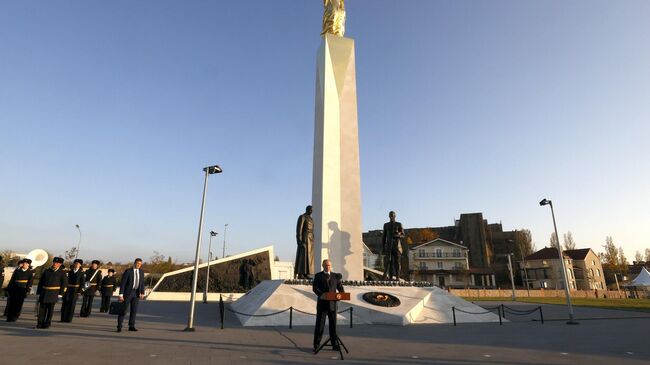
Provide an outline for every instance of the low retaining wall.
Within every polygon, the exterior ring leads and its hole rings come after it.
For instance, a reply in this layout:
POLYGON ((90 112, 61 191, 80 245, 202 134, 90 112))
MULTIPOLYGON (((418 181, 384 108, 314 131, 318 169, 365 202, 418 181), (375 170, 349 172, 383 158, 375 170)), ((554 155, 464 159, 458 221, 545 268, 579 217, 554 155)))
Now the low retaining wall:
MULTIPOLYGON (((156 291, 149 293, 146 297, 146 299, 152 301, 190 301, 191 293, 187 292, 157 292, 156 291)), ((220 294, 225 302, 230 302, 235 301, 244 295, 246 293, 208 293, 207 298, 208 302, 219 302, 220 294)), ((203 300, 203 292, 197 292, 195 297, 195 301, 199 302, 203 300)))
MULTIPOLYGON (((495 297, 512 298, 512 290, 500 289, 448 289, 449 292, 455 295, 463 297, 479 298, 484 297, 495 297)), ((571 297, 584 298, 626 298, 626 294, 623 290, 619 291, 591 290, 593 291, 576 290, 578 291, 571 291, 571 297)), ((565 297, 565 290, 532 289, 528 291, 524 289, 523 290, 517 289, 515 292, 516 297, 565 297)))

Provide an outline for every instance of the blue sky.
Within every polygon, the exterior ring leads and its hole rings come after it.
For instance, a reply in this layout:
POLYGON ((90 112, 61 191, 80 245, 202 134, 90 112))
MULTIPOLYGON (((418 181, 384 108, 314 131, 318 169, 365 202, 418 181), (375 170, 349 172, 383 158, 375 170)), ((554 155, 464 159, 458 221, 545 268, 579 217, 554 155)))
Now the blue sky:
MULTIPOLYGON (((205 226, 221 233, 228 222, 227 252, 231 254, 272 244, 282 260, 294 259, 296 219, 311 199, 315 64, 322 12, 322 1, 153 1, 25 1, 0 3, 0 248, 26 252, 37 247, 58 254, 77 243, 76 223, 83 231, 81 257, 128 261, 135 256, 148 258, 155 250, 183 262, 193 259, 202 187, 202 167, 218 162, 225 173, 210 178, 205 226)), ((460 213, 481 212, 491 222, 502 222, 505 229, 530 228, 538 248, 547 244, 552 228, 550 212, 536 203, 544 197, 554 200, 559 231, 571 230, 579 246, 599 249, 609 234, 631 260, 635 251, 650 248, 650 21, 650 1, 424 1, 347 0, 347 36, 356 40, 363 219, 364 230, 379 229, 392 209, 406 227, 451 225, 460 213)), ((222 235, 215 243, 221 249, 222 235)))

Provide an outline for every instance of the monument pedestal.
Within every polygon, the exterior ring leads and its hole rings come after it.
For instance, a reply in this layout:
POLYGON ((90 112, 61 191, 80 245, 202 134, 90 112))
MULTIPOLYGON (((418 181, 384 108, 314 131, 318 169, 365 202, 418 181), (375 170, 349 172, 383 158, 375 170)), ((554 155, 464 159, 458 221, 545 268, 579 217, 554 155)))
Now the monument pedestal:
POLYGON ((313 174, 312 200, 314 225, 315 273, 320 270, 322 260, 329 259, 335 271, 342 274, 343 280, 363 280, 363 254, 361 212, 360 179, 356 86, 354 40, 326 33, 318 52, 317 65, 313 174))

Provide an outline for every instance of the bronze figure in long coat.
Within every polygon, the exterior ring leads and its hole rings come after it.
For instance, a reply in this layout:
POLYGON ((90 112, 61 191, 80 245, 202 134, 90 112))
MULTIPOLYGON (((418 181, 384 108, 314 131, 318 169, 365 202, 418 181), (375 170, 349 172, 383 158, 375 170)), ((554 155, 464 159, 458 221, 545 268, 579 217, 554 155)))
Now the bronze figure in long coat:
POLYGON ((294 268, 294 273, 296 278, 308 278, 312 273, 314 265, 314 236, 313 232, 314 224, 311 216, 312 212, 312 205, 306 207, 306 211, 298 218, 296 230, 297 250, 294 268))

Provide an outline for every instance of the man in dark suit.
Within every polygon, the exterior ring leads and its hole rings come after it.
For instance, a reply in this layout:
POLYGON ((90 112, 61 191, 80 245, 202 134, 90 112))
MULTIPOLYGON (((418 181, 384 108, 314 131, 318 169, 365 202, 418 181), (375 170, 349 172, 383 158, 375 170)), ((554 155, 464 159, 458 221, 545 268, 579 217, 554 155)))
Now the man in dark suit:
POLYGON ((313 345, 315 352, 320 345, 325 323, 325 317, 327 316, 329 324, 329 334, 334 351, 339 351, 340 347, 338 343, 338 337, 336 331, 337 305, 337 301, 330 301, 322 299, 324 293, 330 292, 337 293, 335 292, 343 293, 344 289, 341 283, 341 274, 331 272, 332 266, 330 260, 325 259, 322 264, 323 271, 316 274, 313 281, 313 292, 318 296, 316 320, 313 345))
POLYGON ((66 289, 67 282, 67 278, 61 267, 63 259, 59 257, 54 257, 52 266, 43 272, 38 283, 37 292, 39 296, 38 302, 39 306, 37 324, 37 328, 45 329, 50 327, 54 307, 59 297, 62 297, 66 289))
POLYGON ((383 276, 384 280, 395 280, 399 281, 401 272, 401 260, 403 251, 401 241, 404 236, 404 232, 402 224, 396 221, 396 213, 393 211, 389 211, 389 222, 385 223, 383 227, 382 246, 382 253, 384 256, 384 265, 385 267, 383 276))
POLYGON ((11 300, 7 303, 7 322, 15 322, 19 317, 23 306, 24 300, 27 295, 31 290, 33 278, 33 274, 30 269, 31 259, 24 259, 19 262, 19 266, 13 273, 7 288, 11 300))
POLYGON ((80 313, 80 317, 86 317, 90 316, 92 309, 92 304, 97 290, 101 283, 102 277, 99 267, 100 262, 97 260, 93 260, 90 268, 85 271, 85 278, 84 287, 82 291, 83 300, 80 313))
POLYGON ((81 267, 83 260, 79 259, 75 259, 72 267, 67 274, 67 288, 64 295, 61 310, 61 322, 72 322, 77 300, 83 284, 85 282, 84 273, 81 267))
POLYGON ((144 273, 141 268, 142 264, 142 259, 136 257, 133 267, 124 272, 121 279, 119 301, 125 304, 122 311, 118 316, 117 325, 117 332, 121 332, 122 324, 128 308, 130 307, 129 322, 129 331, 136 331, 135 322, 139 300, 144 298, 144 273))

